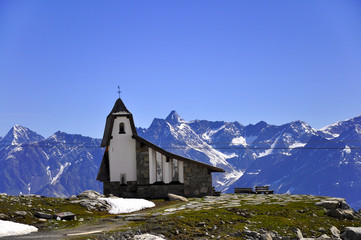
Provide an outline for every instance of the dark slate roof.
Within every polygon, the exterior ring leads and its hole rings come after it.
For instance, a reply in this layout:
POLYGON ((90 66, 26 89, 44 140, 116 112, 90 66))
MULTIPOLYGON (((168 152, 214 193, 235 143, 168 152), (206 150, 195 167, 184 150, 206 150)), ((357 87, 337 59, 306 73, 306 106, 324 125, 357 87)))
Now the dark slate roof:
POLYGON ((116 113, 122 112, 124 113, 125 111, 125 115, 129 117, 130 122, 133 134, 133 135, 137 135, 137 134, 132 115, 129 111, 125 106, 123 102, 120 98, 118 98, 115 103, 112 110, 111 111, 107 117, 106 122, 105 128, 102 141, 101 143, 101 147, 105 147, 109 145, 111 136, 111 132, 113 127, 114 120, 117 115, 114 114, 116 113))
POLYGON ((179 160, 191 162, 195 164, 197 164, 209 169, 213 172, 226 172, 222 169, 217 167, 197 161, 184 157, 174 154, 163 149, 141 137, 137 135, 134 135, 133 138, 138 141, 153 149, 170 158, 179 160))
POLYGON ((97 180, 103 182, 109 182, 110 180, 110 176, 109 159, 108 150, 107 147, 104 153, 103 157, 99 170, 97 177, 97 180))

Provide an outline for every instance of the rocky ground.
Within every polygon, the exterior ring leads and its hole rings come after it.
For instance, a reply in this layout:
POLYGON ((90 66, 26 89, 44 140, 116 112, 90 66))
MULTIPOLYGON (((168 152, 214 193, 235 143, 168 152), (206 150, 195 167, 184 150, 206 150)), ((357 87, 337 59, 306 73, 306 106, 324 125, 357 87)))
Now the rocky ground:
POLYGON ((105 205, 96 201, 96 196, 92 198, 79 196, 68 199, 44 198, 33 196, 14 197, 6 196, 0 196, 1 206, 15 207, 17 211, 6 211, 4 207, 0 207, 0 216, 4 219, 31 224, 39 227, 39 232, 23 236, 12 237, 8 239, 128 239, 267 239, 361 239, 361 217, 359 213, 351 209, 343 199, 305 195, 282 195, 274 194, 266 195, 244 194, 227 194, 217 197, 192 198, 186 201, 171 201, 157 200, 155 208, 141 211, 136 213, 117 215, 116 216, 107 214, 105 205), (55 219, 41 220, 34 216, 35 212, 46 212, 50 214, 65 210, 73 212, 77 217, 72 220, 59 220, 55 219), (22 214, 14 213, 23 210, 22 214))

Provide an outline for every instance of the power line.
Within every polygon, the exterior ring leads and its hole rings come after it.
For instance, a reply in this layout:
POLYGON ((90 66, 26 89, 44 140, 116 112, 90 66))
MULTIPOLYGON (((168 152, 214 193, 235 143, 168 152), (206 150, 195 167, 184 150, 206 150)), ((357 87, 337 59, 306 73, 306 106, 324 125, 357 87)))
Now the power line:
MULTIPOLYGON (((230 147, 212 147, 213 149, 222 150, 297 150, 301 149, 308 150, 344 150, 346 147, 301 147, 303 146, 297 147, 271 147, 273 146, 267 147, 249 147, 245 146, 239 147, 234 146, 230 147)), ((0 147, 14 147, 27 148, 25 147, 32 148, 51 148, 55 147, 62 148, 91 148, 89 149, 105 148, 100 146, 92 145, 80 145, 76 144, 56 145, 52 145, 30 144, 9 144, 11 145, 0 144, 0 147)), ((203 146, 192 146, 185 145, 181 146, 158 146, 164 149, 188 149, 190 148, 198 150, 208 149, 211 147, 203 146)), ((347 149, 354 150, 361 150, 361 147, 351 147, 349 145, 347 149)))

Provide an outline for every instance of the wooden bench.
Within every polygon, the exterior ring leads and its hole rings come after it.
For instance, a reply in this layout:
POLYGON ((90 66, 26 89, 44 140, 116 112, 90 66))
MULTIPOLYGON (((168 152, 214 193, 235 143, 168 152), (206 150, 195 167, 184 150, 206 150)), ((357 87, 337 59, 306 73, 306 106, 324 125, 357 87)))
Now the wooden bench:
POLYGON ((234 191, 234 193, 242 193, 253 194, 255 193, 252 188, 235 188, 234 191))
POLYGON ((255 193, 258 194, 273 194, 274 192, 274 190, 269 190, 269 186, 256 186, 255 189, 255 193))

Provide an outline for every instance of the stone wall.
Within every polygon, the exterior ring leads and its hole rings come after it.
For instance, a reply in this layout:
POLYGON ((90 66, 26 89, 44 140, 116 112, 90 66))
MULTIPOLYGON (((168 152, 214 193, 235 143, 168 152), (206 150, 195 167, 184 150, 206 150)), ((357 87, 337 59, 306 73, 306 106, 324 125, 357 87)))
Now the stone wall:
POLYGON ((184 184, 175 184, 153 185, 140 185, 132 184, 128 181, 128 185, 121 185, 120 182, 104 182, 103 187, 104 195, 112 194, 115 196, 127 198, 139 198, 156 199, 167 198, 168 193, 171 193, 184 196, 184 184))
POLYGON ((137 181, 138 185, 145 185, 149 184, 149 147, 137 141, 136 146, 136 157, 137 177, 137 181))
POLYGON ((212 195, 213 190, 212 185, 212 176, 210 170, 197 164, 188 161, 184 161, 184 193, 186 197, 201 197, 209 195, 212 195))

